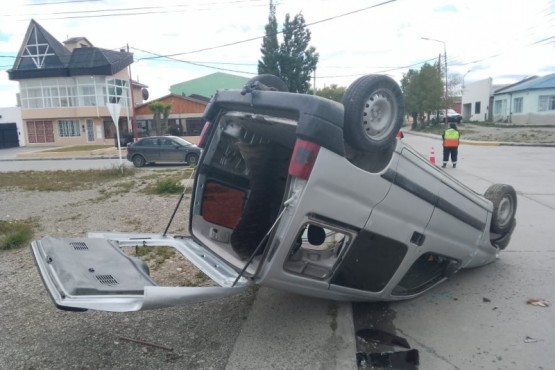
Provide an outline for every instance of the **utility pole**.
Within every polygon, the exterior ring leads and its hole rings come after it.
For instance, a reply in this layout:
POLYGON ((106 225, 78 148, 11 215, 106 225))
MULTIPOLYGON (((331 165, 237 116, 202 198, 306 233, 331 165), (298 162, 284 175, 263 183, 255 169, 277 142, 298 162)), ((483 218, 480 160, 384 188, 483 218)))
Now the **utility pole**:
POLYGON ((445 115, 444 117, 445 121, 446 126, 448 122, 448 80, 447 71, 448 73, 447 64, 447 63, 446 43, 440 40, 422 37, 421 38, 421 39, 429 41, 433 41, 442 43, 444 47, 444 54, 445 76, 445 115))
MULTIPOLYGON (((138 132, 137 125, 135 117, 134 104, 134 100, 132 83, 131 66, 132 63, 128 65, 128 67, 129 87, 130 99, 130 107, 128 107, 128 111, 131 110, 131 119, 133 135, 133 138, 135 142, 138 140, 138 132)), ((127 51, 129 54, 129 46, 127 43, 127 51)))

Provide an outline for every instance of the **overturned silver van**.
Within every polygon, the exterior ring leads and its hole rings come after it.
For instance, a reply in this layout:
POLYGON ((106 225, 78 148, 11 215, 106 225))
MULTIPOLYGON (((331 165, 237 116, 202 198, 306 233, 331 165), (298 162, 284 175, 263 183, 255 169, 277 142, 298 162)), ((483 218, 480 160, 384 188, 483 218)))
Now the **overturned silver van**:
POLYGON ((387 301, 407 299, 420 295, 464 268, 471 268, 491 263, 508 244, 516 224, 516 191, 510 185, 494 184, 481 196, 430 163, 403 141, 395 139, 404 118, 402 94, 396 82, 383 75, 370 75, 359 78, 347 90, 342 104, 316 96, 287 92, 284 83, 274 76, 261 75, 252 79, 243 90, 223 90, 214 96, 203 115, 207 122, 200 144, 203 149, 196 171, 189 212, 189 236, 179 236, 133 233, 91 233, 83 238, 46 237, 32 242, 32 252, 45 285, 58 308, 69 310, 137 311, 202 301, 239 293, 252 284, 259 284, 310 296, 339 300, 366 301, 387 301), (151 278, 144 262, 121 250, 138 245, 174 247, 216 283, 210 287, 161 287, 151 278))

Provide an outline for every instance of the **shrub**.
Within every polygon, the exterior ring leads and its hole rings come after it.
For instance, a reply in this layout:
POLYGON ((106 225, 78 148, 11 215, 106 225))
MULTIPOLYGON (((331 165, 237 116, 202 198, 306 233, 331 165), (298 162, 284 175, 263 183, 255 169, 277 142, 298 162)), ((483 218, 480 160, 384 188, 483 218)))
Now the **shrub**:
POLYGON ((34 234, 34 224, 32 221, 20 220, 14 220, 10 221, 0 221, 0 250, 6 250, 13 249, 28 245, 34 234))
POLYGON ((159 194, 166 194, 171 193, 169 194, 179 193, 183 192, 184 188, 184 187, 178 180, 171 178, 165 178, 167 179, 160 180, 157 185, 156 192, 159 194))

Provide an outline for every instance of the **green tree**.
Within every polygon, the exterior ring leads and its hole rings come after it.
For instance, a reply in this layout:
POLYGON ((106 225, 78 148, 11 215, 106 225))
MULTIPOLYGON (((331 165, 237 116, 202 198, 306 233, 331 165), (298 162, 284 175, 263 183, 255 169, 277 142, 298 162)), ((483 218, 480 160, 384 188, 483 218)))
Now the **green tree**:
POLYGON ((442 80, 440 71, 437 64, 431 65, 425 63, 419 71, 411 69, 403 76, 401 83, 401 88, 403 92, 405 105, 405 111, 409 113, 413 118, 412 128, 417 130, 418 126, 417 117, 422 117, 425 112, 429 116, 430 112, 440 109, 444 104, 444 93, 442 80))
POLYGON ((155 102, 148 103, 149 110, 153 113, 154 126, 154 130, 156 135, 162 135, 167 134, 168 128, 168 119, 172 105, 170 104, 165 104, 161 102, 155 102))
POLYGON ((428 112, 428 120, 430 117, 430 113, 438 110, 439 109, 445 108, 445 94, 443 80, 440 72, 438 73, 439 69, 437 65, 430 65, 426 63, 421 67, 419 81, 419 88, 423 90, 421 105, 422 110, 421 113, 428 112))
POLYGON ((277 22, 275 16, 275 7, 271 1, 270 8, 269 22, 266 27, 266 32, 261 49, 262 57, 258 64, 258 74, 268 73, 273 74, 281 78, 286 84, 291 92, 307 93, 310 85, 311 74, 316 68, 319 59, 319 55, 316 51, 315 47, 309 45, 311 38, 311 32, 306 28, 306 24, 302 14, 298 14, 292 19, 287 13, 283 27, 283 41, 280 45, 277 39, 277 22))
POLYGON ((342 102, 343 96, 347 88, 340 86, 336 84, 332 84, 332 85, 325 87, 322 89, 317 89, 316 91, 316 95, 332 100, 339 102, 342 102))
POLYGON ((311 34, 307 28, 302 14, 297 14, 291 21, 289 14, 286 14, 283 31, 283 42, 280 46, 280 56, 279 60, 281 77, 288 86, 291 92, 305 93, 309 87, 310 75, 316 68, 318 62, 319 56, 314 47, 309 45, 311 34))
POLYGON ((262 58, 258 62, 258 74, 272 74, 280 77, 279 62, 279 45, 277 36, 278 32, 277 27, 277 21, 275 15, 275 6, 271 0, 270 2, 270 13, 268 19, 268 23, 265 27, 265 37, 264 35, 262 46, 260 50, 262 54, 262 58))

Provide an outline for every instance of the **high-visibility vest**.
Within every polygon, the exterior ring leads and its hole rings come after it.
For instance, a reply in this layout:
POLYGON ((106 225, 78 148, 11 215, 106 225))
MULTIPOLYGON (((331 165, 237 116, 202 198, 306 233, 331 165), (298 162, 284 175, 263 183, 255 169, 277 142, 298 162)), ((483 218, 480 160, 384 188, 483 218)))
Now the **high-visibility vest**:
POLYGON ((457 147, 459 146, 459 142, 460 134, 457 130, 450 128, 444 132, 444 136, 443 145, 445 147, 457 147))

